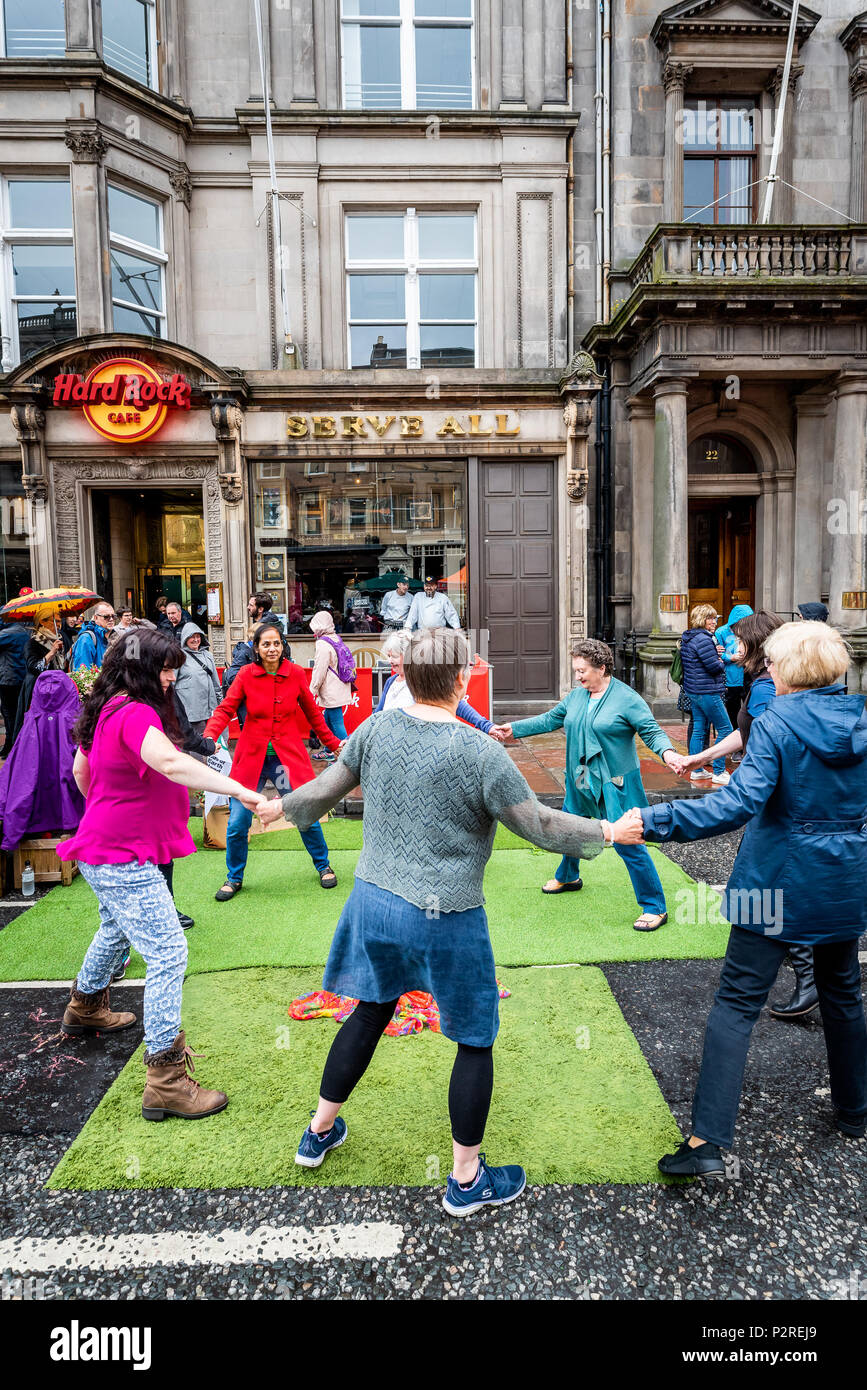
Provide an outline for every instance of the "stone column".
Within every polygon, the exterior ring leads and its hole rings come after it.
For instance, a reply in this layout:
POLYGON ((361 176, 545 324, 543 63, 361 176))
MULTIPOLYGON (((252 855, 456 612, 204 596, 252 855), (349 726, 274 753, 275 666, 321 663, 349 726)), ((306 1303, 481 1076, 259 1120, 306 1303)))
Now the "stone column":
MULTIPOLYGON (((793 181, 794 120, 797 82, 804 70, 803 65, 793 61, 790 70, 784 121, 783 139, 777 169, 778 178, 786 182, 776 182, 771 207, 771 223, 791 223, 793 216, 793 191, 790 186, 793 181)), ((773 102, 774 118, 779 102, 782 84, 783 65, 779 65, 766 83, 773 102)), ((759 188, 759 210, 760 214, 765 189, 759 188)))
POLYGON ((524 27, 523 0, 502 0, 502 107, 526 109, 524 81, 524 27))
POLYGON ((643 634, 649 634, 656 621, 652 582, 653 566, 654 425, 655 413, 654 401, 648 397, 637 396, 627 399, 626 405, 630 426, 631 448, 631 484, 632 506, 631 557, 632 568, 631 581, 632 606, 631 611, 631 627, 643 634))
POLYGON ((243 412, 237 399, 229 396, 217 396, 212 400, 211 413, 219 454, 218 478, 222 502, 221 513, 221 529, 223 573, 213 579, 222 579, 224 586, 224 630, 216 629, 219 642, 226 642, 227 655, 237 642, 244 639, 247 623, 246 604, 250 591, 250 579, 247 492, 244 468, 240 447, 243 412))
POLYGON ((823 471, 828 410, 832 399, 829 395, 814 395, 807 393, 795 398, 795 409, 797 418, 794 511, 794 554, 796 558, 793 603, 815 601, 822 592, 822 551, 827 515, 823 471))
POLYGON ((292 37, 292 104, 316 105, 314 50, 315 7, 312 0, 292 0, 291 7, 292 37))
POLYGON ((642 664, 644 694, 657 717, 673 717, 676 712, 677 687, 669 688, 668 671, 678 636, 687 624, 688 593, 687 506, 687 403, 688 381, 677 378, 660 380, 654 387, 653 521, 652 595, 653 621, 651 636, 639 653, 642 664))
POLYGON ((56 582, 54 549, 48 515, 48 472, 45 451, 45 413, 34 404, 13 405, 11 415, 21 449, 23 486, 28 505, 28 531, 32 576, 32 587, 37 589, 55 586, 56 582))
POLYGON ((827 524, 830 536, 830 567, 829 622, 843 629, 859 629, 867 626, 867 477, 867 374, 844 374, 838 379, 835 428, 833 494, 827 513, 827 524))
POLYGON ((64 0, 67 53, 78 57, 97 58, 101 56, 101 24, 99 0, 64 0))
POLYGON ((192 181, 188 168, 184 165, 180 170, 170 173, 169 179, 174 195, 172 210, 172 250, 173 288, 175 303, 175 328, 172 335, 178 343, 189 343, 192 338, 192 305, 190 226, 190 209, 192 190, 192 181))
POLYGON ((102 163, 108 144, 96 124, 69 122, 64 141, 72 152, 71 181, 78 335, 103 333, 111 327, 107 232, 104 197, 102 163))
POLYGON ((683 219, 684 197, 684 179, 682 133, 682 116, 685 82, 693 70, 692 65, 668 59, 665 64, 663 72, 663 84, 665 95, 665 131, 663 185, 663 221, 668 222, 679 222, 683 219))
POLYGON ((867 135, 867 60, 860 60, 849 73, 849 83, 852 96, 852 136, 850 214, 854 221, 863 222, 867 217, 867 135))

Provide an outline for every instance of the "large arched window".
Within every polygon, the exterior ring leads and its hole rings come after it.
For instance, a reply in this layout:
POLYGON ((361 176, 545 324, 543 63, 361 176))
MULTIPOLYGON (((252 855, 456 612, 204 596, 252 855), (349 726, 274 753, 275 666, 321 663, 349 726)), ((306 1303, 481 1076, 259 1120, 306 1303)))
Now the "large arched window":
POLYGON ((688 448, 688 473, 692 476, 707 476, 714 477, 747 474, 754 474, 758 471, 755 460, 749 449, 739 441, 729 436, 721 435, 704 435, 693 441, 688 448))

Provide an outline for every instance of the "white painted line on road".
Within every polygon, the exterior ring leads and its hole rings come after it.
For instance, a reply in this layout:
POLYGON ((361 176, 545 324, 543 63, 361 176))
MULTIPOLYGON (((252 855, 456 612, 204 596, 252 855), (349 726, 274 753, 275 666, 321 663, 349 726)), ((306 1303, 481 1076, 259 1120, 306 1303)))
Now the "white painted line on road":
POLYGON ((384 1222, 349 1225, 261 1227, 249 1234, 227 1228, 215 1236, 191 1231, 150 1234, 78 1236, 58 1240, 22 1237, 0 1241, 0 1270, 18 1274, 42 1274, 70 1272, 84 1268, 100 1271, 120 1271, 156 1265, 229 1265, 274 1263, 287 1260, 320 1261, 335 1259, 391 1259, 400 1252, 404 1236, 403 1226, 384 1222))
MULTIPOLYGON (((65 981, 61 980, 31 980, 29 981, 7 982, 0 982, 0 989, 15 990, 34 989, 70 989, 73 984, 72 980, 65 981)), ((145 979, 126 978, 121 982, 114 985, 114 989, 129 987, 144 987, 145 979)))

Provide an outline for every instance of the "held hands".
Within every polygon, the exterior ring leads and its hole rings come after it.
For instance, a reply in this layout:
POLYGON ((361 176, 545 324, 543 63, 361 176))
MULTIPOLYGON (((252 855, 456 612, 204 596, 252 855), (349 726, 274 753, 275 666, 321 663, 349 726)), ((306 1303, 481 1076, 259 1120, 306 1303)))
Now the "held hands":
POLYGON ((270 804, 267 798, 255 791, 242 787, 236 795, 245 808, 261 816, 262 809, 266 807, 270 804))
POLYGON ((669 749, 664 752, 662 756, 665 763, 674 771, 677 776, 682 777, 687 770, 686 764, 689 760, 684 755, 678 754, 674 749, 669 749))
POLYGON ((644 843, 644 830, 641 812, 638 808, 632 808, 609 826, 613 844, 620 844, 631 845, 644 843))
POLYGON ((258 817, 261 823, 266 825, 272 823, 281 817, 283 813, 282 800, 279 796, 269 800, 263 797, 260 800, 260 805, 256 809, 258 817))
POLYGON ((512 740, 512 724, 504 724, 502 725, 493 725, 489 732, 490 736, 499 742, 503 743, 512 740))

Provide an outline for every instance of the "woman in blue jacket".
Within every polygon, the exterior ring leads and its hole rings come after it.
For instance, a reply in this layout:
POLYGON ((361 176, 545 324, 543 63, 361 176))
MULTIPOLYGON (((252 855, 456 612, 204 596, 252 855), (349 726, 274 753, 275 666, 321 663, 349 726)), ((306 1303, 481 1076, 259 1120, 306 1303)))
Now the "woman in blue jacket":
POLYGON ((811 945, 829 1064, 831 1099, 838 1129, 857 1138, 867 1133, 867 1029, 862 1000, 858 939, 867 927, 867 716, 864 695, 847 694, 842 683, 850 656, 841 634, 818 622, 785 623, 766 640, 765 651, 777 695, 751 729, 748 750, 730 786, 713 797, 665 804, 628 813, 637 843, 647 840, 695 840, 747 826, 721 906, 732 927, 719 985, 706 1029, 701 1069, 694 1099, 691 1136, 658 1164, 665 1175, 724 1175, 721 1149, 731 1147, 752 1029, 764 1005, 790 943, 811 945))
MULTIPOLYGON (((739 646, 737 634, 733 629, 740 620, 753 615, 753 610, 747 603, 733 605, 726 623, 716 628, 713 636, 725 669, 725 686, 724 701, 731 724, 735 727, 744 692, 744 669, 739 657, 739 646)), ((740 755, 735 755, 732 761, 739 761, 740 755)))
MULTIPOLYGON (((683 669, 682 690, 690 698, 693 720, 693 729, 689 744, 689 754, 693 755, 704 748, 711 724, 716 731, 717 740, 723 739, 732 732, 732 724, 727 712, 724 698, 726 688, 725 667, 713 638, 718 617, 712 605, 698 604, 691 609, 689 629, 682 634, 680 646, 683 669)), ((712 782, 719 785, 728 783, 724 756, 713 760, 712 782)), ((707 775, 697 770, 690 775, 693 781, 707 775)))

